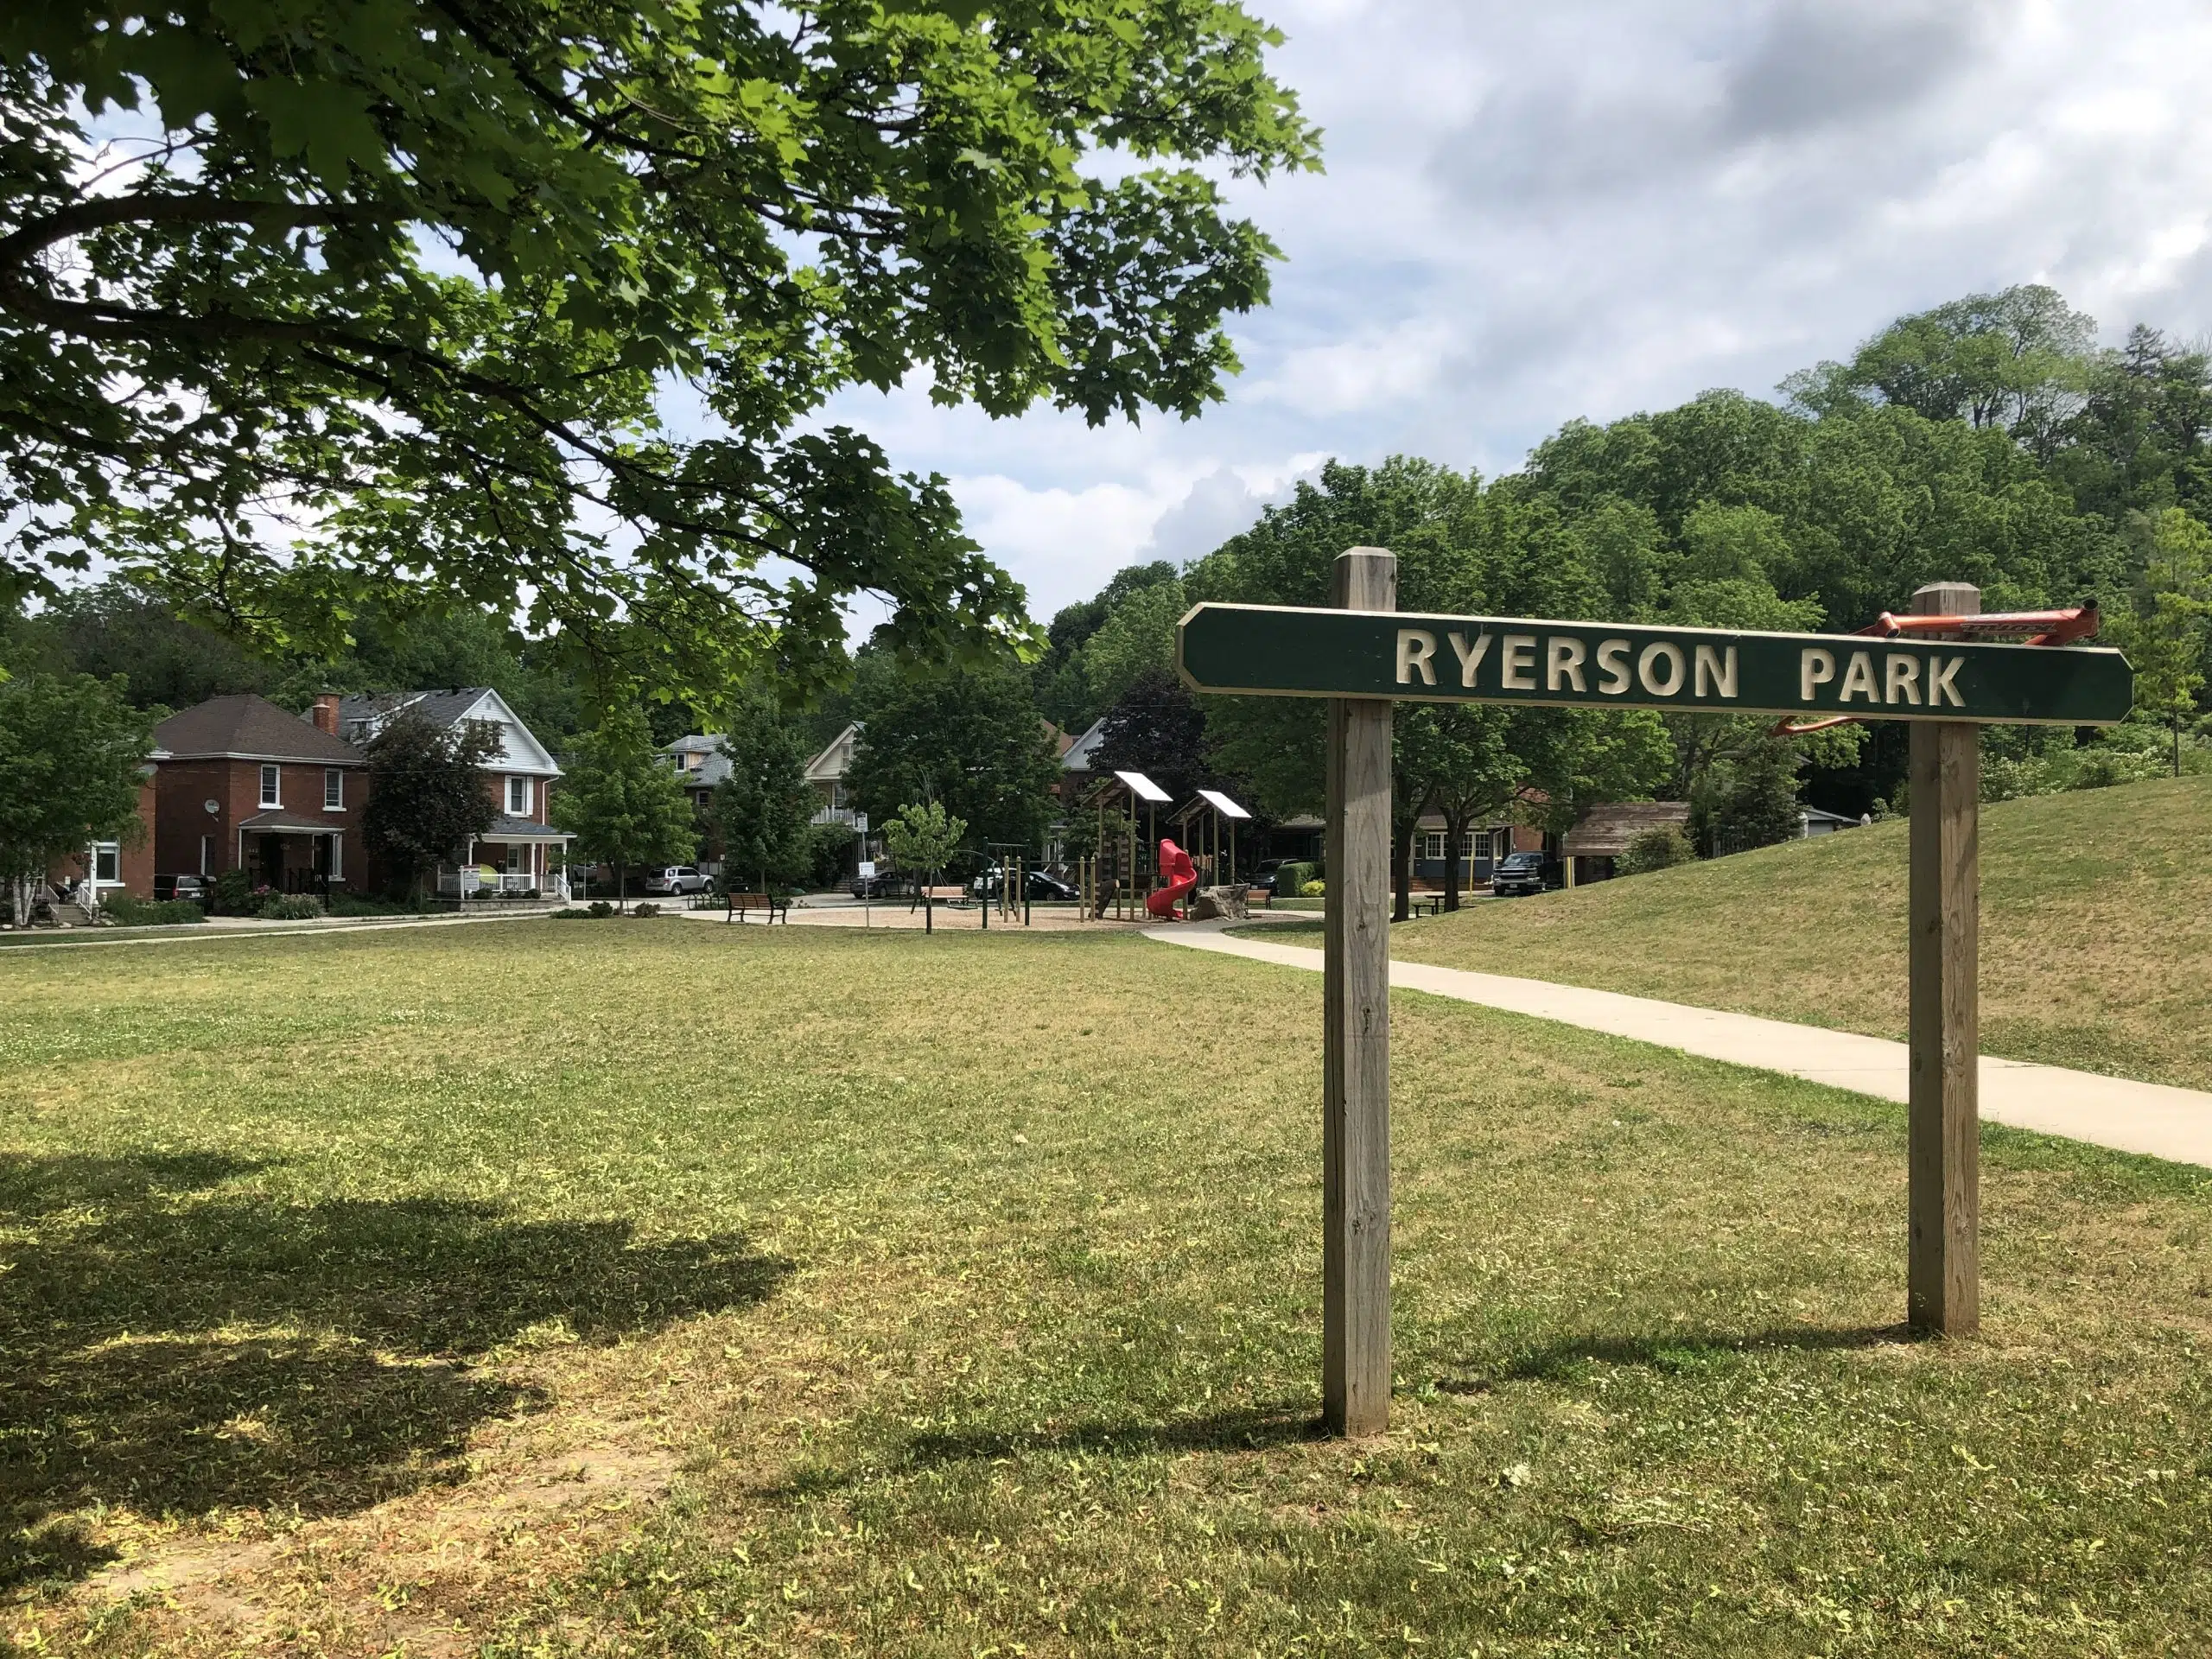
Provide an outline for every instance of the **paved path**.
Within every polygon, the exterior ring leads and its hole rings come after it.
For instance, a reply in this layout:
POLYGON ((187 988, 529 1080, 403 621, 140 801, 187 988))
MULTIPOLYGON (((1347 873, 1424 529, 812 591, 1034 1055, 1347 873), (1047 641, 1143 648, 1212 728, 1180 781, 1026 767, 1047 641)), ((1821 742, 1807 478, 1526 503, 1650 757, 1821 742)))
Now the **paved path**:
MULTIPOLYGON (((1560 1022, 1902 1103, 1909 1098, 1909 1052, 1904 1044, 1876 1038, 1598 990, 1393 960, 1391 985, 1560 1022)), ((2212 1093, 1983 1056, 1980 1063, 1980 1116, 1991 1122, 2177 1161, 2212 1166, 2212 1093)), ((1211 923, 1147 934, 1162 941, 1307 970, 1322 969, 1322 950, 1227 936, 1211 923)))

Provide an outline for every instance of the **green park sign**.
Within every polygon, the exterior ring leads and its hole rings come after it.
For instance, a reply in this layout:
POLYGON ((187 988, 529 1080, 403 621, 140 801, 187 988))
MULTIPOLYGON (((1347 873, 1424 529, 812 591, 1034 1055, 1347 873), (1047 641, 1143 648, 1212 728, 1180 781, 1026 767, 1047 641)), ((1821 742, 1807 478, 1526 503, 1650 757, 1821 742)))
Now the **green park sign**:
POLYGON ((1184 682, 1197 692, 1654 709, 1785 715, 2098 726, 2120 722, 2133 706, 2133 669, 2115 649, 1733 631, 1204 602, 1178 625, 1178 664, 1184 682))

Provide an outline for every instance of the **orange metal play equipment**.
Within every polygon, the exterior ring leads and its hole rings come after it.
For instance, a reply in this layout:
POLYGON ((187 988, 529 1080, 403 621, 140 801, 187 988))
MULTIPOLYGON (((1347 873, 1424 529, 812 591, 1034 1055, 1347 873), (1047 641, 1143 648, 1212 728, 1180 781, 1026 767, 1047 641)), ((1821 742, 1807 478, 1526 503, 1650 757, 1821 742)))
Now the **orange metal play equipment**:
POLYGON ((1146 908, 1153 918, 1166 919, 1182 919, 1175 906, 1178 899, 1189 893, 1197 884, 1197 870, 1192 856, 1171 839, 1162 838, 1158 844, 1158 869, 1166 885, 1146 896, 1146 908))
MULTIPOLYGON (((2096 635, 2101 624, 2098 607, 2094 601, 2069 609, 1955 616, 1882 613, 1875 621, 1847 636, 1887 639, 1919 635, 1982 641, 2009 639, 2031 645, 2060 645, 2096 635)), ((1866 716, 1851 714, 1800 723, 1783 719, 1772 728, 1773 734, 1785 736, 1805 734, 1862 721, 1866 716)))

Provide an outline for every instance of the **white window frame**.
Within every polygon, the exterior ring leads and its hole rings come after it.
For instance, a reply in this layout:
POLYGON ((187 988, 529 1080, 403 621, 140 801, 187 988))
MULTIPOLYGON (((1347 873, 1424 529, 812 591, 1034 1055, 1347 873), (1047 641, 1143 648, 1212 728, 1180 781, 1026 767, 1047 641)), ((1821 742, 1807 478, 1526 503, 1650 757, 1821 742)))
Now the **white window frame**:
POLYGON ((325 767, 323 807, 326 811, 344 810, 344 769, 334 767, 325 767))
POLYGON ((509 775, 506 780, 506 811, 511 817, 528 817, 532 810, 534 804, 533 779, 528 776, 509 775))
POLYGON ((260 806, 264 809, 281 807, 281 766, 274 764, 264 764, 260 769, 260 806))
POLYGON ((95 889, 104 887, 118 887, 123 885, 120 871, 120 843, 117 842, 98 842, 91 844, 89 862, 92 884, 95 889), (105 876, 99 874, 102 859, 110 860, 113 874, 105 876))
POLYGON ((213 874, 212 866, 213 862, 215 840, 214 836, 203 835, 200 839, 200 854, 199 874, 204 876, 213 874))

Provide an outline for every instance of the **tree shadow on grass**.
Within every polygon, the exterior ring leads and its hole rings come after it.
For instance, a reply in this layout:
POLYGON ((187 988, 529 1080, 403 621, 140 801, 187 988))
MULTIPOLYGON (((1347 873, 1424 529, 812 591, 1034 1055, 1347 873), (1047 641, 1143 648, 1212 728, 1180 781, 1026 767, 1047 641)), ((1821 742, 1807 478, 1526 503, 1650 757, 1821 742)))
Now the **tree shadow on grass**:
POLYGON ((490 1205, 436 1199, 301 1202, 208 1193, 253 1165, 207 1155, 107 1159, 0 1157, 0 1591, 29 1580, 82 1576, 105 1558, 67 1517, 90 1504, 125 1505, 141 1514, 192 1514, 229 1506, 328 1516, 461 1477, 467 1436, 478 1424, 543 1403, 531 1385, 472 1370, 466 1359, 537 1329, 596 1344, 645 1333, 685 1316, 748 1306, 772 1294, 789 1264, 753 1253, 738 1235, 639 1243, 629 1221, 526 1221, 490 1205))
POLYGON ((1503 1382, 1568 1380, 1592 1364, 1639 1367, 1672 1373, 1695 1372, 1728 1364, 1756 1352, 1783 1350, 1813 1351, 1873 1348, 1918 1340, 1908 1325, 1843 1327, 1781 1326, 1751 1332, 1685 1331, 1658 1335, 1578 1337, 1541 1346, 1488 1369, 1469 1364, 1458 1374, 1440 1378, 1434 1385, 1441 1393, 1478 1394, 1503 1382))

